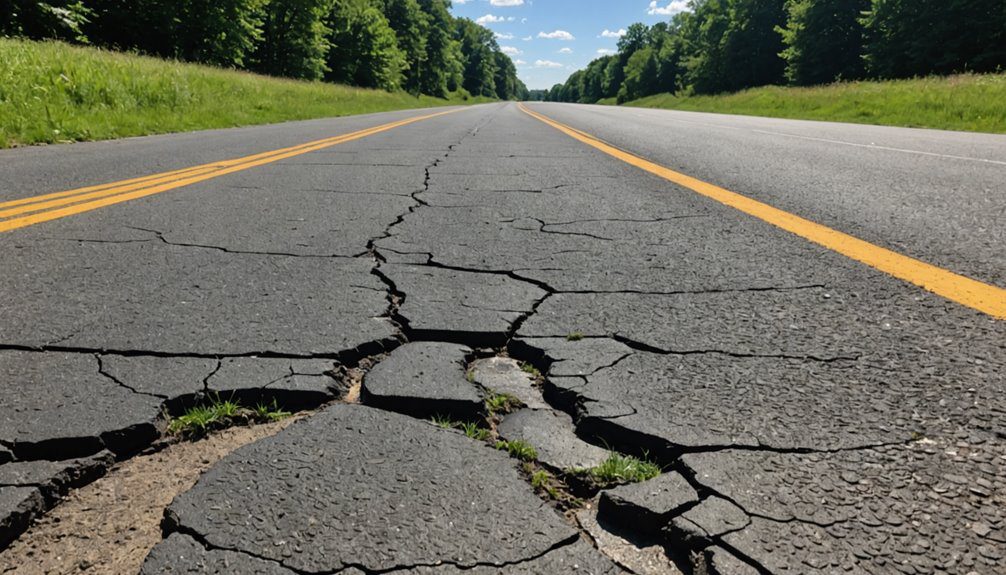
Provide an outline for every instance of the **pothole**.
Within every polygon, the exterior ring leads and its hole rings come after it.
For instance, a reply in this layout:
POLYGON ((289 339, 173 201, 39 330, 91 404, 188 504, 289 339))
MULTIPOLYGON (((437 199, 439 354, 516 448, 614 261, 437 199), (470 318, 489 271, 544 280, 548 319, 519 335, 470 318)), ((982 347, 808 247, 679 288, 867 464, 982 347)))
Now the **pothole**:
POLYGON ((0 572, 20 575, 77 573, 119 575, 138 572, 149 550, 162 539, 161 522, 164 510, 176 496, 190 489, 202 474, 224 457, 240 447, 276 434, 307 414, 299 414, 280 421, 249 427, 236 427, 222 430, 195 442, 176 442, 156 452, 141 455, 115 465, 104 477, 68 494, 63 501, 17 539, 0 557, 0 572))

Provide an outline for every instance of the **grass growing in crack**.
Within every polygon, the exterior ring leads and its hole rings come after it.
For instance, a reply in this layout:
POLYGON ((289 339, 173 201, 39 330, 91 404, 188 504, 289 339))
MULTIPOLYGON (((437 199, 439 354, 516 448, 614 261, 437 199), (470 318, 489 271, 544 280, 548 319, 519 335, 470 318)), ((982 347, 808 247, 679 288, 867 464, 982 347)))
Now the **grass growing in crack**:
POLYGON ((484 441, 488 440, 491 434, 490 430, 482 427, 475 423, 463 423, 461 429, 467 437, 480 441, 484 441))
POLYGON ((519 399, 512 395, 503 393, 503 394, 492 392, 486 399, 486 409, 493 415, 507 414, 511 413, 523 405, 519 399))
POLYGON ((455 429, 460 427, 462 423, 441 415, 436 415, 431 418, 431 422, 443 429, 455 429))
POLYGON ((474 369, 469 369, 466 374, 466 378, 469 383, 475 383, 476 381, 476 373, 474 369))
POLYGON ((229 399, 223 400, 217 395, 212 395, 207 403, 189 408, 183 413, 169 422, 168 433, 185 437, 196 438, 204 436, 211 431, 241 424, 257 423, 278 421, 292 415, 292 413, 282 410, 274 399, 271 404, 260 404, 251 409, 244 408, 237 402, 229 399))
POLYGON ((530 462, 526 462, 522 464, 524 471, 530 479, 531 487, 540 495, 546 496, 561 509, 568 510, 581 508, 585 504, 582 500, 568 493, 568 488, 563 481, 557 478, 547 471, 530 462))
POLYGON ((291 412, 283 410, 279 407, 277 402, 275 399, 269 404, 265 404, 261 403, 255 406, 254 410, 255 414, 260 420, 277 421, 284 419, 293 415, 291 412))
POLYGON ((537 453, 534 447, 522 440, 516 440, 512 441, 498 441, 495 446, 499 450, 507 451, 510 456, 520 460, 529 462, 537 460, 537 453))
POLYGON ((661 469, 658 465, 647 460, 612 452, 607 459, 596 467, 589 469, 579 469, 569 471, 574 475, 585 476, 589 478, 601 487, 624 483, 636 483, 646 481, 660 475, 661 469))
POLYGON ((567 341, 574 342, 583 340, 585 338, 585 334, 581 332, 577 331, 569 334, 566 336, 567 341))
POLYGON ((536 379, 542 378, 542 374, 538 368, 531 364, 526 362, 522 362, 520 366, 522 371, 530 375, 536 379))
POLYGON ((482 427, 476 423, 470 422, 457 421, 443 416, 434 416, 430 421, 442 429, 456 429, 461 431, 468 437, 480 441, 484 441, 488 440, 491 434, 490 430, 482 427))

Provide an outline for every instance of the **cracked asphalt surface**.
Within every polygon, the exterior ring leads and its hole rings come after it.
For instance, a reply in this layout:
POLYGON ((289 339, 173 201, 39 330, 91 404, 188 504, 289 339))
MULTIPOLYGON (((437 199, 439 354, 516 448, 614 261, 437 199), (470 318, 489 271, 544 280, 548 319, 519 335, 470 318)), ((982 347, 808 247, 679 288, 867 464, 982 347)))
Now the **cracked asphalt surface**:
MULTIPOLYGON (((0 549, 72 489, 152 443, 166 428, 166 416, 212 392, 322 411, 227 457, 165 511, 164 540, 149 555, 142 573, 620 573, 628 570, 533 490, 519 462, 479 442, 422 420, 436 414, 475 419, 488 392, 504 388, 527 405, 499 422, 500 437, 533 443, 542 466, 554 472, 597 464, 609 449, 650 457, 665 469, 657 479, 600 493, 597 518, 664 545, 685 573, 933 573, 995 575, 1006 565, 1006 326, 588 148, 506 103, 472 107, 372 136, 133 201, 1 234, 0 326, 0 549), (346 369, 365 368, 360 405, 343 403, 346 369), (541 396, 514 360, 494 358, 502 353, 542 370, 541 396)), ((579 106, 533 105, 533 109, 670 167, 904 253, 996 285, 1005 285, 1006 141, 1003 137, 579 106)), ((0 202, 276 149, 422 114, 404 113, 0 152, 0 202)))

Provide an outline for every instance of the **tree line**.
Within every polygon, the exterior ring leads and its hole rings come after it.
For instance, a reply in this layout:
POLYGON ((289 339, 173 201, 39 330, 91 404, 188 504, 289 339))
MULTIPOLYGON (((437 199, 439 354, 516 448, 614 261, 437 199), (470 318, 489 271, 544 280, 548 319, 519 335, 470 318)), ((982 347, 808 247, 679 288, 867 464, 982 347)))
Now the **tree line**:
POLYGON ((473 95, 504 99, 525 99, 528 93, 509 57, 501 51, 492 32, 470 20, 452 17, 448 0, 0 0, 0 36, 21 36, 36 39, 54 39, 305 80, 317 80, 392 91, 401 90, 443 98, 462 89, 473 95))
POLYGON ((595 59, 585 69, 576 72, 563 84, 529 94, 532 99, 592 103, 614 97, 620 103, 659 93, 690 94, 717 94, 766 85, 789 84, 803 86, 862 79, 890 79, 964 72, 997 72, 1006 68, 1006 0, 691 0, 689 10, 651 27, 635 23, 619 41, 617 53, 595 59))

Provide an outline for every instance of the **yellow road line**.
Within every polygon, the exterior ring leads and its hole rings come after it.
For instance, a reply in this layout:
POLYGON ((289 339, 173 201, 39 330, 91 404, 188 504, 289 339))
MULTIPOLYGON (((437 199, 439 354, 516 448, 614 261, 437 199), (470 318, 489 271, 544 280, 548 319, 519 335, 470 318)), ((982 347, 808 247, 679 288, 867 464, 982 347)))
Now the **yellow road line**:
POLYGON ((1006 289, 984 283, 873 244, 742 195, 669 169, 610 145, 591 135, 560 123, 521 105, 522 111, 579 141, 629 164, 771 224, 845 256, 946 298, 999 319, 1006 319, 1006 289))
POLYGON ((0 203, 0 219, 11 218, 0 222, 0 233, 81 213, 175 189, 236 172, 324 149, 339 144, 356 140, 410 124, 459 111, 450 110, 393 122, 351 133, 239 158, 116 182, 43 195, 0 203))

